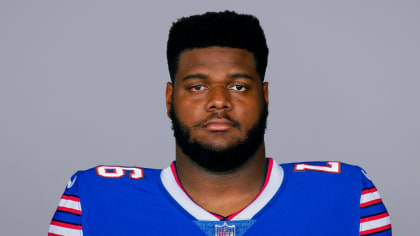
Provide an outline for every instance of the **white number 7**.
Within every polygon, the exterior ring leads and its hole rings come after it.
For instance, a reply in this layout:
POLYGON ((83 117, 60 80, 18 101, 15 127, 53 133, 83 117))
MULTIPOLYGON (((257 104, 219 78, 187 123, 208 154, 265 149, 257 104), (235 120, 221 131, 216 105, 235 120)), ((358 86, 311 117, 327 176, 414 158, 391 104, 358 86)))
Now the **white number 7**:
POLYGON ((340 162, 327 162, 327 164, 328 166, 315 165, 301 164, 296 164, 294 167, 294 171, 304 171, 308 170, 313 171, 317 171, 331 173, 340 173, 341 168, 340 166, 340 162))

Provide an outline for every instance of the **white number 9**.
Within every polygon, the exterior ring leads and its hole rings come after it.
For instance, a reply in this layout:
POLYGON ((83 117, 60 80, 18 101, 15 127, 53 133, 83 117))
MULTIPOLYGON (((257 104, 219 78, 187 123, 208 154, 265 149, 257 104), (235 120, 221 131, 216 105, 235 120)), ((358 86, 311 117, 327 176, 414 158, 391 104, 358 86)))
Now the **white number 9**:
POLYGON ((96 172, 99 176, 107 178, 120 178, 126 175, 126 171, 132 172, 129 175, 130 178, 135 179, 141 179, 145 176, 143 176, 143 171, 141 168, 135 167, 131 167, 111 166, 100 166, 96 167, 96 172))

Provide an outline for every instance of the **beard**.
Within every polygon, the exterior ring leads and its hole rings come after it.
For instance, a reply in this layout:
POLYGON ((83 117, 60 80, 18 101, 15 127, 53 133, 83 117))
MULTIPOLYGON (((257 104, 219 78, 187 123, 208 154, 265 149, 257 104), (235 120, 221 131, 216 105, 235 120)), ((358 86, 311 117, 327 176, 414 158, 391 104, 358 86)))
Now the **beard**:
MULTIPOLYGON (((194 162, 206 170, 219 173, 232 171, 242 166, 253 156, 264 141, 264 136, 267 123, 268 109, 267 103, 264 100, 263 109, 258 120, 246 133, 245 137, 239 140, 235 143, 229 146, 222 148, 203 143, 191 138, 191 129, 183 124, 177 117, 173 104, 171 106, 170 115, 172 122, 172 127, 177 144, 183 152, 186 155, 194 162)), ((241 128, 240 123, 234 120, 223 111, 222 117, 228 119, 233 122, 234 126, 240 130, 241 128)))

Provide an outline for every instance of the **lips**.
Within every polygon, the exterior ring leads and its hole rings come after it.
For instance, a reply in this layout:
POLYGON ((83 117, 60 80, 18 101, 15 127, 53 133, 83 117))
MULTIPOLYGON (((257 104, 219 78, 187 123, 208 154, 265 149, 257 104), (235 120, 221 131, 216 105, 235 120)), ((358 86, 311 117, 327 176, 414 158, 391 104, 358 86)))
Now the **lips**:
POLYGON ((221 118, 223 119, 218 118, 214 118, 209 120, 202 126, 211 131, 224 131, 229 129, 233 127, 234 125, 235 124, 231 121, 227 119, 221 118))

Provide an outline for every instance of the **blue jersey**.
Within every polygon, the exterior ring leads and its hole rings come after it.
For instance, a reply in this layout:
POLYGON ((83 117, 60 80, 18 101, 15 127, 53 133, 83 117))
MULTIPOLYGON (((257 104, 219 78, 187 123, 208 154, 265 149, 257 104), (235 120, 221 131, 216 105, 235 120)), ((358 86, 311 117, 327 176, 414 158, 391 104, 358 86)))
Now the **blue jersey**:
POLYGON ((364 235, 387 236, 391 235, 391 226, 389 216, 378 192, 361 168, 338 162, 291 163, 278 165, 269 157, 266 179, 260 193, 247 207, 227 217, 222 217, 211 213, 202 208, 191 199, 180 184, 175 169, 175 163, 166 169, 160 170, 135 167, 109 166, 100 166, 74 174, 68 183, 49 228, 49 236, 66 235, 64 236, 145 235, 246 236, 254 235, 321 236, 347 236, 364 235))

